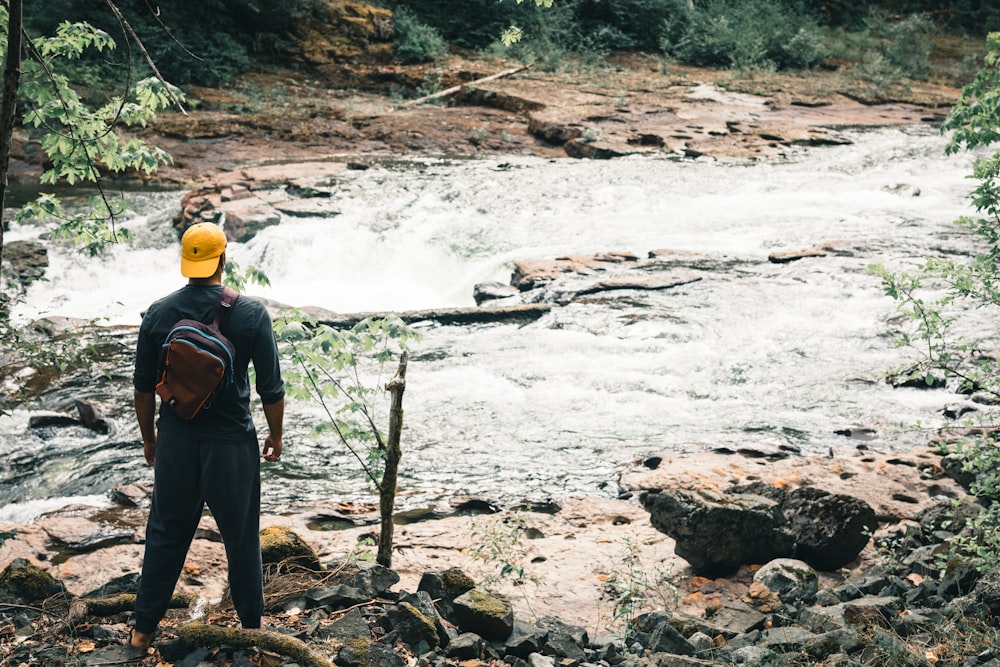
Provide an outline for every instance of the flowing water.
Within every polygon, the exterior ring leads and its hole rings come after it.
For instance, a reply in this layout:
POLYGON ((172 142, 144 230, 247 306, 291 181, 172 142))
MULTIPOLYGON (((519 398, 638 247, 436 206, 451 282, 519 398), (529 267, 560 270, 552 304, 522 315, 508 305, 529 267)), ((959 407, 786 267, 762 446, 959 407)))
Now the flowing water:
MULTIPOLYGON (((948 392, 890 388, 881 377, 907 357, 893 345, 895 307, 867 267, 875 262, 901 270, 931 255, 970 253, 973 241, 951 222, 968 211, 970 156, 943 156, 944 139, 928 128, 848 132, 852 145, 803 150, 784 160, 760 163, 630 157, 606 162, 528 158, 404 161, 348 175, 333 186, 329 217, 286 218, 228 253, 240 266, 257 265, 269 275, 273 287, 248 289, 249 293, 296 306, 315 306, 346 313, 474 305, 474 284, 509 280, 513 261, 622 250, 644 256, 653 249, 670 249, 679 268, 698 273, 702 280, 672 290, 625 293, 570 303, 533 322, 462 326, 418 325, 424 339, 413 350, 406 386, 400 507, 428 507, 468 493, 503 501, 616 494, 615 473, 650 452, 785 447, 807 454, 846 451, 858 444, 835 431, 854 428, 873 429, 870 447, 889 450, 923 445, 928 435, 913 425, 938 425, 948 392), (850 253, 783 264, 769 263, 768 254, 841 240, 850 253)), ((69 500, 100 503, 114 484, 150 479, 130 412, 129 368, 122 367, 117 380, 62 390, 61 398, 88 397, 117 405, 108 436, 80 429, 29 429, 23 409, 0 418, 0 520, 26 520, 69 500)), ((178 245, 168 220, 176 211, 180 193, 147 193, 133 196, 142 215, 129 222, 137 243, 95 260, 53 247, 47 281, 33 285, 15 315, 26 320, 40 316, 103 317, 110 324, 135 325, 151 299, 179 286, 178 245)), ((270 510, 325 499, 371 499, 372 495, 352 457, 332 440, 316 441, 304 435, 320 413, 312 406, 295 402, 288 407, 285 457, 264 473, 264 503, 270 510)), ((13 226, 6 239, 37 237, 35 228, 13 226)))

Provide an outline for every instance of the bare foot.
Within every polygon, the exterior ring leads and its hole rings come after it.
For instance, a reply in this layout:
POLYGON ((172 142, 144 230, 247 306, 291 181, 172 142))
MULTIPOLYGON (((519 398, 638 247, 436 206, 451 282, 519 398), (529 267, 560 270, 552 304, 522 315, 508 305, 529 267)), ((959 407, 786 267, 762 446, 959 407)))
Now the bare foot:
POLYGON ((153 636, 151 633, 144 633, 133 629, 130 635, 130 644, 133 648, 146 649, 150 647, 153 636))

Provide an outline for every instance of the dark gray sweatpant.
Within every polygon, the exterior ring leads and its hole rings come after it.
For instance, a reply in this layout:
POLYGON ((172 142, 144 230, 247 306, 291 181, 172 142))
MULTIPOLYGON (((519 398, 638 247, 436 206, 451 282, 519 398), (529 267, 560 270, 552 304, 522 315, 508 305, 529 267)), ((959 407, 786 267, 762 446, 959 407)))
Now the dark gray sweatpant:
POLYGON ((226 549, 231 598, 244 628, 259 628, 263 609, 262 567, 259 534, 260 492, 260 457, 255 434, 249 434, 245 442, 239 443, 188 439, 162 432, 158 434, 155 457, 153 497, 147 524, 145 550, 135 607, 135 630, 151 634, 165 614, 206 503, 220 530, 226 549))

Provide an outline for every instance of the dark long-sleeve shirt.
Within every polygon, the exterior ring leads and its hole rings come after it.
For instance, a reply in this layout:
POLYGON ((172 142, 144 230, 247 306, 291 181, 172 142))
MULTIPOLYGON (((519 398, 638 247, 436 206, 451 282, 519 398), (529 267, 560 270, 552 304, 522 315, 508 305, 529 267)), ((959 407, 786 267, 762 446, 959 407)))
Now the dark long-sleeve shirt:
MULTIPOLYGON (((242 294, 236 302, 222 331, 233 343, 236 348, 234 385, 217 397, 210 408, 189 421, 177 417, 169 406, 161 405, 157 425, 158 430, 183 436, 241 440, 254 431, 250 407, 249 363, 254 363, 256 391, 265 406, 275 403, 284 397, 284 385, 281 374, 277 346, 270 317, 263 304, 242 294)), ((169 331, 179 319, 190 318, 205 321, 221 296, 222 285, 188 285, 154 302, 145 313, 138 335, 133 382, 136 391, 153 392, 159 379, 157 370, 161 347, 169 331)))

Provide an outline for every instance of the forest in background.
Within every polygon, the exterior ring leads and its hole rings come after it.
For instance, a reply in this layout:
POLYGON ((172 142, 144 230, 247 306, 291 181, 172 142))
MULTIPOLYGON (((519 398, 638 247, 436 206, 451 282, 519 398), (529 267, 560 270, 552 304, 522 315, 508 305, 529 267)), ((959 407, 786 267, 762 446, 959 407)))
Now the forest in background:
MULTIPOLYGON (((570 57, 596 63, 613 52, 640 51, 686 65, 778 71, 836 67, 853 62, 891 77, 921 78, 929 72, 935 36, 950 35, 981 39, 987 32, 1000 30, 1000 4, 986 0, 887 0, 880 3, 844 0, 554 0, 552 7, 541 7, 531 0, 440 0, 398 1, 369 2, 393 10, 395 57, 401 63, 429 62, 456 51, 466 55, 492 52, 553 69, 570 57), (501 45, 500 36, 513 25, 522 30, 523 39, 508 48, 501 45)), ((345 4, 360 6, 365 3, 322 0, 287 0, 279 3, 248 0, 203 0, 194 4, 180 0, 119 0, 118 4, 168 81, 180 85, 218 86, 258 67, 287 66, 301 25, 329 23, 345 4)), ((61 20, 86 21, 116 35, 121 30, 102 3, 85 4, 68 0, 50 0, 45 3, 26 3, 25 26, 31 36, 52 34, 61 20)), ((82 60, 76 79, 100 93, 103 81, 120 81, 124 63, 142 60, 120 53, 82 60)), ((968 71, 975 72, 979 63, 969 63, 968 71)), ((139 79, 148 73, 134 72, 139 79)))

